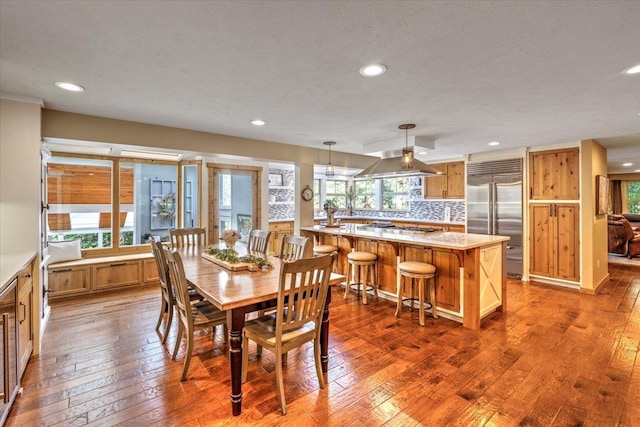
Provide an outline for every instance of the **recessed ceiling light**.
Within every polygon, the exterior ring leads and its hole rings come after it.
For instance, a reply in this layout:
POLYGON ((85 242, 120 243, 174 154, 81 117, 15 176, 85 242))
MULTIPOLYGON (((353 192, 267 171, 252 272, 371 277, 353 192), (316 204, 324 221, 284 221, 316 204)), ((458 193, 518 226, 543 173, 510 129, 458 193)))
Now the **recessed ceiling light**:
POLYGON ((626 162, 628 163, 623 163, 622 166, 627 167, 631 166, 634 164, 632 163, 626 162))
POLYGON ((633 172, 640 172, 640 169, 637 169, 633 172))
POLYGON ((85 88, 79 85, 73 83, 67 82, 61 82, 59 81, 54 83, 56 86, 60 88, 68 91, 77 92, 82 92, 86 89, 85 88))
POLYGON ((416 153, 419 155, 426 155, 427 153, 427 151, 420 151, 416 153))
POLYGON ((255 126, 262 126, 266 124, 266 122, 262 120, 258 119, 254 120, 253 119, 250 123, 255 126))
POLYGON ((500 145, 500 142, 498 141, 492 141, 487 144, 490 146, 495 146, 500 145))
POLYGON ((373 76, 377 76, 381 75, 385 73, 387 69, 384 65, 380 64, 370 64, 364 66, 360 68, 360 74, 367 77, 373 76))
POLYGON ((640 64, 633 66, 624 70, 623 71, 624 74, 635 74, 640 73, 640 64))

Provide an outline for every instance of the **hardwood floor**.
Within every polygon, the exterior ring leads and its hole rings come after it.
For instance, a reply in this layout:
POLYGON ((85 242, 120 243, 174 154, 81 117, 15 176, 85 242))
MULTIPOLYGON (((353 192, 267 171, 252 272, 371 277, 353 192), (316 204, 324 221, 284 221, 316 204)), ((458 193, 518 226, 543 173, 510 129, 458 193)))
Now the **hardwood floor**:
MULTIPOLYGON (((198 336, 187 382, 179 382, 183 360, 171 361, 154 330, 160 303, 160 291, 150 288, 86 299, 52 302, 52 317, 44 338, 42 355, 32 358, 23 380, 24 390, 14 405, 6 426, 71 426, 146 425, 153 426, 268 425, 403 426, 407 425, 514 426, 627 426, 640 425, 640 357, 640 270, 611 265, 611 279, 597 297, 534 283, 508 282, 508 312, 485 320, 480 331, 471 331, 452 321, 427 317, 427 326, 419 328, 417 314, 405 311, 395 320, 393 302, 373 299, 365 307, 352 295, 345 301, 335 290, 331 307, 330 357, 327 388, 320 390, 315 375, 311 345, 290 353, 284 375, 289 415, 281 416, 274 381, 274 358, 267 351, 258 363, 252 345, 248 381, 244 386, 243 414, 237 418, 230 416, 228 360, 221 330, 198 336)), ((175 327, 167 342, 175 340, 175 327)))

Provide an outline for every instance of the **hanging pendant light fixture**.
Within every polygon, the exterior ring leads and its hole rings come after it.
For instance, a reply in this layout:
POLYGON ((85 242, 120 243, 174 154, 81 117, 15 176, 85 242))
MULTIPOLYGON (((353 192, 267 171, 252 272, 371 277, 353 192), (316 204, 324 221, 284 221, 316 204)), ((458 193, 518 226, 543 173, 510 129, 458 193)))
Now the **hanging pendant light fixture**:
POLYGON ((415 124, 401 124, 398 128, 405 131, 405 147, 402 151, 401 162, 401 170, 409 170, 413 169, 413 165, 414 155, 413 148, 409 149, 408 146, 408 130, 415 128, 415 124))
POLYGON ((335 172, 334 167, 331 162, 331 146, 335 145, 337 143, 333 141, 327 141, 323 143, 323 144, 329 147, 329 161, 326 167, 325 172, 325 176, 330 178, 335 176, 335 172))

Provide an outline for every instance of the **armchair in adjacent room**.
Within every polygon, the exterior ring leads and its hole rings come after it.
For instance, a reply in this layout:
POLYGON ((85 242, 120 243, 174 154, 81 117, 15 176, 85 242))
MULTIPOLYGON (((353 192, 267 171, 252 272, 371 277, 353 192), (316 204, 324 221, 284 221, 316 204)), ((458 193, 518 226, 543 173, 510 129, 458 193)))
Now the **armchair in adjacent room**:
POLYGON ((628 256, 630 259, 640 254, 640 231, 635 231, 629 221, 624 216, 616 215, 608 215, 608 252, 620 254, 628 256))

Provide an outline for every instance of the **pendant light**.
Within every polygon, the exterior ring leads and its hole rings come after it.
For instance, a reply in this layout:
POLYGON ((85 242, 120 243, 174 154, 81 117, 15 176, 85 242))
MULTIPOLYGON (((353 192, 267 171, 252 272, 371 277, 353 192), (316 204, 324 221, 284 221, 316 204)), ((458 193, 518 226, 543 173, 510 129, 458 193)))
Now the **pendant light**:
POLYGON ((326 167, 325 172, 325 176, 329 178, 334 177, 335 173, 334 167, 331 162, 331 146, 335 145, 337 143, 333 141, 325 141, 323 144, 329 147, 329 161, 326 167))
POLYGON ((401 124, 398 128, 405 131, 405 147, 402 151, 401 162, 401 170, 409 170, 413 169, 414 154, 413 149, 408 149, 408 130, 415 128, 415 124, 401 124))

